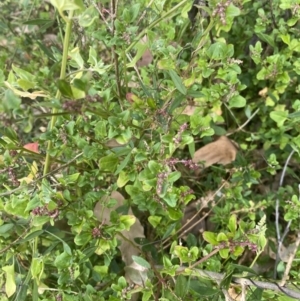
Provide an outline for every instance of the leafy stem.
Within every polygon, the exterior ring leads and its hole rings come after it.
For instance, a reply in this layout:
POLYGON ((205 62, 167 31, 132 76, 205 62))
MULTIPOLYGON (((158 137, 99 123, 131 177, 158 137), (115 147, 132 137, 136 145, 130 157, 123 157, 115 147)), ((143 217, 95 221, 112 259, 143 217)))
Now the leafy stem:
MULTIPOLYGON (((61 66, 60 79, 65 79, 66 75, 66 70, 68 54, 72 24, 73 10, 69 12, 69 18, 64 18, 64 19, 66 23, 66 30, 64 38, 63 49, 62 63, 61 66)), ((48 142, 47 151, 44 168, 43 175, 45 175, 49 172, 51 160, 50 157, 50 152, 52 148, 52 142, 50 139, 48 142)), ((52 115, 49 128, 50 132, 55 126, 56 121, 58 116, 54 115, 58 112, 58 109, 53 107, 52 111, 53 117, 52 115)), ((56 95, 56 99, 60 100, 61 96, 59 89, 58 88, 56 95)))

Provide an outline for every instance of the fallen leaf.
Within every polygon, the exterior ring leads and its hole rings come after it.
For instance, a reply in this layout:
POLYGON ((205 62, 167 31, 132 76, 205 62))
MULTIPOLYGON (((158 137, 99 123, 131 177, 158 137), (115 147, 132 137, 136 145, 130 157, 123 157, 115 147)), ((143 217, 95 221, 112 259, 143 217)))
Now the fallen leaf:
POLYGON ((268 92, 268 88, 266 87, 264 88, 261 90, 260 90, 258 94, 262 97, 265 98, 266 97, 268 92))
POLYGON ((35 143, 29 143, 23 146, 24 148, 36 153, 39 153, 39 149, 38 151, 39 146, 37 142, 33 142, 35 143))
MULTIPOLYGON (((153 60, 153 56, 150 50, 147 48, 144 52, 141 57, 137 62, 136 64, 138 68, 139 67, 148 66, 153 60)), ((140 41, 141 44, 146 44, 148 43, 148 39, 147 36, 144 36, 140 41)))
POLYGON ((140 265, 135 262, 132 262, 130 265, 125 267, 125 270, 126 274, 132 282, 138 285, 142 286, 146 281, 148 277, 148 268, 146 268, 140 265))
POLYGON ((224 165, 228 164, 232 162, 236 159, 237 148, 232 141, 225 136, 222 136, 216 141, 208 144, 196 151, 193 157, 193 162, 198 163, 203 162, 202 168, 206 168, 214 164, 219 164, 224 165))
POLYGON ((38 97, 48 97, 48 95, 43 92, 45 91, 35 91, 31 93, 29 92, 21 91, 15 88, 6 81, 4 83, 6 87, 13 91, 15 95, 23 97, 27 97, 33 100, 37 98, 38 97))
MULTIPOLYGON (((279 256, 282 262, 283 262, 287 263, 291 255, 294 253, 295 249, 295 243, 291 243, 291 244, 287 246, 287 247, 282 244, 280 247, 279 252, 279 256)), ((268 250, 268 254, 272 259, 276 260, 276 253, 272 250, 270 246, 266 249, 268 250)), ((276 239, 272 237, 273 238, 268 238, 276 244, 276 239)))
POLYGON ((142 56, 137 63, 136 62, 137 67, 142 67, 147 66, 152 63, 153 58, 152 54, 149 49, 146 49, 142 56))
POLYGON ((186 115, 191 116, 193 115, 197 107, 192 105, 187 105, 184 109, 182 113, 182 114, 186 115))
MULTIPOLYGON (((144 231, 143 227, 140 222, 136 217, 135 219, 135 223, 131 226, 129 231, 124 230, 121 232, 122 236, 117 237, 121 242, 119 248, 121 252, 123 261, 125 262, 126 266, 130 266, 133 262, 132 255, 139 255, 140 251, 139 250, 134 242, 134 238, 139 237, 144 237, 144 231)), ((110 196, 103 197, 101 201, 97 202, 94 210, 94 214, 99 221, 105 221, 105 223, 110 224, 110 214, 112 211, 116 211, 116 209, 124 204, 124 199, 123 195, 116 191, 113 191, 110 196), (102 205, 110 199, 114 199, 117 201, 116 205, 111 208, 107 208, 102 205)), ((134 216, 134 215, 130 207, 128 214, 134 216)))

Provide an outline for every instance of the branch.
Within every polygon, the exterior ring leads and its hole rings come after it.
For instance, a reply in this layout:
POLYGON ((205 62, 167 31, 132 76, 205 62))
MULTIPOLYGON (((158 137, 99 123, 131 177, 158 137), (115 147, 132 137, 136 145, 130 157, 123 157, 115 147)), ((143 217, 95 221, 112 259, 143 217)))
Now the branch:
MULTIPOLYGON (((279 224, 279 209, 280 203, 278 198, 276 199, 275 212, 275 224, 277 236, 277 250, 275 263, 274 268, 274 279, 278 278, 277 277, 277 266, 280 259, 280 257, 279 253, 285 237, 288 234, 291 223, 291 221, 289 221, 286 227, 282 236, 281 236, 279 224)), ((292 150, 285 163, 281 176, 279 184, 279 188, 280 187, 284 184, 283 183, 287 168, 287 166, 291 158, 295 151, 296 150, 292 150)))
MULTIPOLYGON (((290 297, 300 300, 300 291, 295 291, 291 289, 286 287, 282 287, 278 284, 275 282, 267 282, 249 279, 249 278, 236 277, 232 277, 232 283, 243 285, 252 286, 254 286, 258 288, 271 290, 273 291, 282 293, 290 297)), ((181 274, 185 272, 192 273, 193 276, 199 276, 203 277, 208 278, 211 280, 216 280, 214 281, 219 282, 223 280, 226 274, 209 271, 199 269, 195 269, 191 270, 187 267, 181 266, 176 270, 176 274, 181 274)), ((161 266, 156 266, 157 269, 163 269, 163 267, 161 266)))
MULTIPOLYGON (((0 197, 10 195, 20 190, 25 189, 36 184, 41 180, 44 178, 46 178, 51 175, 60 170, 68 166, 73 162, 83 155, 83 152, 77 154, 73 159, 62 165, 48 173, 25 185, 20 186, 16 188, 5 192, 0 194, 0 197)), ((29 191, 28 192, 29 194, 29 191)))

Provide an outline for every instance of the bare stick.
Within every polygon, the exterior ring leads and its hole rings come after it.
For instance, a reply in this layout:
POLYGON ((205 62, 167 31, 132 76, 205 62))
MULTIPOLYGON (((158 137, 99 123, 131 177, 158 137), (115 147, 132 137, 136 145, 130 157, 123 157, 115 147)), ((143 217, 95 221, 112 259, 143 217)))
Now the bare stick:
MULTIPOLYGON (((280 203, 279 198, 276 199, 275 212, 275 222, 277 238, 277 250, 275 263, 274 268, 274 277, 276 280, 277 274, 277 266, 280 259, 279 253, 285 237, 289 231, 290 226, 291 222, 288 223, 285 229, 283 236, 281 236, 279 225, 279 209, 280 203)), ((286 173, 287 167, 290 160, 295 151, 296 150, 292 150, 285 163, 281 176, 279 184, 280 188, 283 184, 284 178, 286 173)))
POLYGON ((280 286, 284 286, 289 276, 289 273, 291 269, 292 265, 294 259, 298 248, 300 244, 300 232, 299 230, 297 237, 294 247, 294 248, 289 257, 287 263, 282 279, 279 284, 280 286))

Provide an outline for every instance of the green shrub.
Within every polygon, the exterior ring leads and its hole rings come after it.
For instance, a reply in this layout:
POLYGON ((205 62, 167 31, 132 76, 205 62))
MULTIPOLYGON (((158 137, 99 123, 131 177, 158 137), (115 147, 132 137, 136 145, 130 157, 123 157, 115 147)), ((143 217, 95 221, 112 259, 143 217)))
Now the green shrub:
POLYGON ((296 0, 251 1, 193 1, 188 0, 178 1, 103 1, 99 3, 87 0, 11 1, 1 3, 0 36, 0 115, 2 122, 0 130, 0 208, 1 300, 162 300, 223 300, 247 293, 247 300, 286 300, 290 297, 300 298, 297 290, 278 286, 289 284, 299 285, 299 204, 298 189, 300 102, 299 98, 300 52, 299 28, 300 6, 296 0), (281 280, 278 285, 271 283, 277 279, 281 280), (267 286, 257 282, 259 277, 267 286))

